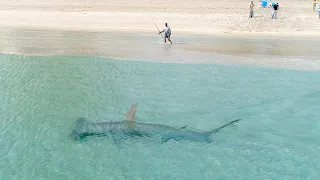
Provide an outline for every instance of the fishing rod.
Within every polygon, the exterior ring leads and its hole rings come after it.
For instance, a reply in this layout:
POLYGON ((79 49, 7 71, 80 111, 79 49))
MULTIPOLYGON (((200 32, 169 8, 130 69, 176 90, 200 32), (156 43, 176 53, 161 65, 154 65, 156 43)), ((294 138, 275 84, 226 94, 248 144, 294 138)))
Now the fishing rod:
POLYGON ((161 35, 163 37, 162 33, 160 33, 160 31, 158 27, 155 22, 150 13, 149 14, 149 15, 151 18, 158 31, 161 35))

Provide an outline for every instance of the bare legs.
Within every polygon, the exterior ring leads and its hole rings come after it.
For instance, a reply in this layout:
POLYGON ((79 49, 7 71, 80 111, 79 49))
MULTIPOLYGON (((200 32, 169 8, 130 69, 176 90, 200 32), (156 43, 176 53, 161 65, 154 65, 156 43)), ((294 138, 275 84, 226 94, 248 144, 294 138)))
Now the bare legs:
POLYGON ((171 37, 166 36, 164 39, 165 44, 166 43, 166 39, 168 39, 168 40, 172 45, 172 42, 170 38, 171 37))

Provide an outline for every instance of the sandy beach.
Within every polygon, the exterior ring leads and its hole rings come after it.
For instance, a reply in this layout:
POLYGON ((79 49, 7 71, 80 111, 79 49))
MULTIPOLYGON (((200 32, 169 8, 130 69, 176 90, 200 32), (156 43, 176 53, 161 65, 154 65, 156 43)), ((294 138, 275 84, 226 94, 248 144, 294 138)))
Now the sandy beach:
POLYGON ((175 32, 182 32, 204 34, 236 34, 248 32, 288 35, 295 35, 299 34, 308 35, 319 35, 320 25, 317 13, 312 12, 312 2, 295 0, 291 1, 287 0, 280 1, 279 18, 276 20, 271 20, 272 8, 261 8, 260 1, 254 1, 255 5, 255 18, 248 19, 250 1, 244 1, 236 0, 212 2, 207 0, 199 0, 195 1, 191 0, 163 1, 140 0, 128 1, 124 0, 112 1, 100 1, 59 0, 49 1, 23 0, 9 0, 0 2, 1 7, 0 18, 0 25, 6 27, 11 27, 49 29, 94 31, 118 30, 143 32, 145 31, 154 32, 156 29, 151 19, 150 14, 161 29, 162 25, 167 21, 175 32))
POLYGON ((290 64, 277 60, 273 63, 268 61, 260 63, 255 61, 249 62, 247 57, 260 56, 258 57, 269 56, 261 59, 270 59, 270 57, 298 59, 313 62, 304 68, 319 68, 319 61, 315 60, 318 54, 320 34, 320 21, 316 12, 312 12, 312 2, 307 1, 287 0, 279 1, 280 7, 277 20, 271 20, 272 8, 261 8, 260 1, 255 1, 255 18, 248 19, 250 2, 236 0, 212 2, 207 0, 197 0, 157 1, 143 0, 127 1, 123 0, 111 1, 100 1, 59 0, 51 1, 19 0, 0 1, 0 34, 2 41, 0 45, 0 52, 5 53, 34 54, 46 55, 59 54, 78 54, 103 56, 115 58, 134 59, 153 59, 163 61, 200 61, 205 62, 209 61, 218 62, 216 56, 238 56, 229 60, 223 60, 222 63, 233 64, 257 64, 280 67, 291 67, 290 64), (172 30, 172 37, 175 43, 172 47, 164 46, 161 37, 157 35, 157 29, 153 23, 152 18, 162 30, 164 22, 168 22, 172 30), (112 52, 105 49, 114 49, 112 52), (247 60, 238 60, 242 58, 247 60))

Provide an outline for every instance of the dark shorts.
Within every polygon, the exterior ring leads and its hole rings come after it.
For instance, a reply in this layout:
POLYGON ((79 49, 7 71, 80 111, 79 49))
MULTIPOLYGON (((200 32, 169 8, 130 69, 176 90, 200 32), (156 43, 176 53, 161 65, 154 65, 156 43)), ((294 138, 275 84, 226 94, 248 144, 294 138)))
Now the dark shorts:
POLYGON ((170 35, 165 35, 165 39, 166 38, 170 39, 170 35))

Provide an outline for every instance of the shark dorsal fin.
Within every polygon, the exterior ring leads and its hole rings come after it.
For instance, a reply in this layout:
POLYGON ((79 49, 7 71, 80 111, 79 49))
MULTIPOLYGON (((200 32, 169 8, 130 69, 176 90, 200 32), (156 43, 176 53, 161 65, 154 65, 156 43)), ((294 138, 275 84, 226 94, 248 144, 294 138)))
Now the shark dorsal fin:
POLYGON ((137 105, 137 103, 132 105, 131 106, 126 115, 124 120, 127 121, 135 121, 135 117, 137 105))
POLYGON ((135 105, 134 103, 128 111, 125 117, 125 123, 127 128, 130 129, 135 129, 135 113, 136 115, 137 102, 135 105))

